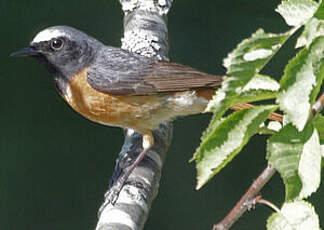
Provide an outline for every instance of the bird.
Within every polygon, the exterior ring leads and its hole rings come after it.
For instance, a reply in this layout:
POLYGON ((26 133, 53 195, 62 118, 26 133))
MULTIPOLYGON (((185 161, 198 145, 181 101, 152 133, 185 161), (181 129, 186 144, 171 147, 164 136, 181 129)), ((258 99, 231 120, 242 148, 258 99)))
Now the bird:
POLYGON ((123 49, 105 45, 98 40, 77 29, 67 26, 53 26, 40 31, 32 40, 27 47, 12 53, 11 56, 26 56, 33 57, 46 67, 48 71, 52 75, 59 93, 66 102, 77 112, 91 121, 104 125, 132 129, 142 134, 142 151, 125 173, 111 196, 111 202, 115 203, 122 186, 132 172, 154 144, 154 138, 152 132, 158 128, 161 123, 174 120, 178 117, 202 113, 206 112, 205 109, 215 92, 222 84, 224 77, 206 73, 189 66, 167 61, 158 60, 128 51, 123 49))

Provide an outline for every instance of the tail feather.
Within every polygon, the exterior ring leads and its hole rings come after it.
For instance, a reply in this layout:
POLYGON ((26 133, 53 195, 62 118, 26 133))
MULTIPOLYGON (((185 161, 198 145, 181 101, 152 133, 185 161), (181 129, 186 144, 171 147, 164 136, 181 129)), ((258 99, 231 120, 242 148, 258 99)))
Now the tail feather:
MULTIPOLYGON (((236 111, 244 109, 246 109, 254 107, 252 104, 238 104, 240 105, 235 105, 229 108, 233 109, 231 110, 236 110, 236 111)), ((282 122, 283 120, 283 115, 276 113, 271 113, 268 118, 269 119, 275 121, 277 121, 282 122)))
MULTIPOLYGON (((211 88, 205 88, 203 89, 199 89, 196 91, 198 96, 201 97, 202 97, 209 101, 210 100, 211 100, 216 90, 211 88)), ((247 104, 241 104, 235 105, 229 108, 236 111, 240 110, 247 109, 254 107, 254 105, 245 103, 247 104)), ((273 113, 269 115, 268 119, 275 121, 282 122, 283 120, 283 115, 282 115, 278 113, 273 113)))

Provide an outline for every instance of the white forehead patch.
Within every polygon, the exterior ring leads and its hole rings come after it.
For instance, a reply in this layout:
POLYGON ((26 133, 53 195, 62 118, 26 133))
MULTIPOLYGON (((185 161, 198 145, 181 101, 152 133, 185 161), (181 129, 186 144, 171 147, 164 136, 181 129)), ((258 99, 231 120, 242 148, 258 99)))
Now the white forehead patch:
POLYGON ((62 36, 66 36, 66 34, 64 32, 57 29, 46 29, 38 33, 32 41, 31 43, 37 43, 52 40, 50 39, 56 38, 62 36))

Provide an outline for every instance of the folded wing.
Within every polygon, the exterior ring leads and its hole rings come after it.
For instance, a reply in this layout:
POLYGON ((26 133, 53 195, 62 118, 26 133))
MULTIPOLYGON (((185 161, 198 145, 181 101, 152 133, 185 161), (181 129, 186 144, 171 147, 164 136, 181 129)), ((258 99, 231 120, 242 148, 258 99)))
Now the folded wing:
POLYGON ((88 83, 94 88, 99 91, 115 95, 143 95, 154 94, 164 92, 172 92, 185 91, 195 89, 211 88, 213 89, 218 88, 221 84, 223 77, 216 76, 205 73, 185 65, 164 61, 158 61, 140 55, 134 54, 118 48, 106 47, 102 50, 101 50, 97 58, 92 65, 88 72, 88 83))

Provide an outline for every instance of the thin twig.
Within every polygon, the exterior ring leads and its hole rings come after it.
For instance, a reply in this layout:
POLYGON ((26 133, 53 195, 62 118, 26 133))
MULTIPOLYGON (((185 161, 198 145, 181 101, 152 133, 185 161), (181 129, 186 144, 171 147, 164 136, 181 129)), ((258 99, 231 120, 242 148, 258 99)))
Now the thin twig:
POLYGON ((314 116, 321 111, 324 107, 324 93, 323 93, 316 102, 313 107, 311 113, 312 111, 312 115, 314 116))
POLYGON ((259 197, 256 197, 256 203, 258 203, 263 204, 269 207, 275 211, 279 213, 281 212, 279 208, 271 202, 267 200, 262 199, 261 196, 257 196, 259 197))
POLYGON ((213 226, 213 230, 225 230, 230 228, 244 213, 247 210, 251 207, 250 204, 259 193, 260 191, 263 187, 270 179, 274 174, 275 173, 275 169, 270 165, 267 166, 267 167, 261 174, 253 183, 249 188, 242 198, 240 200, 224 219, 219 223, 218 224, 213 226))

